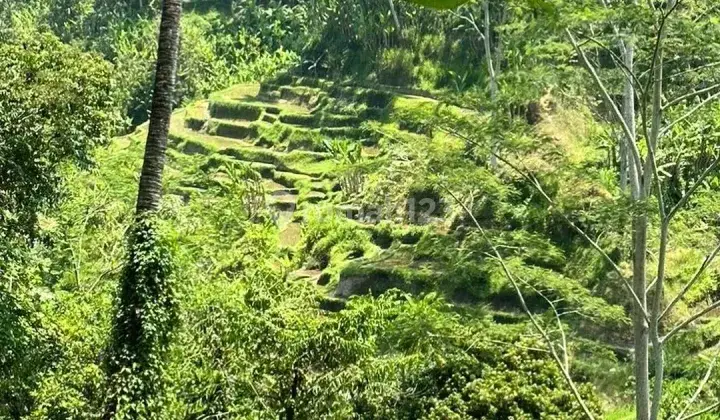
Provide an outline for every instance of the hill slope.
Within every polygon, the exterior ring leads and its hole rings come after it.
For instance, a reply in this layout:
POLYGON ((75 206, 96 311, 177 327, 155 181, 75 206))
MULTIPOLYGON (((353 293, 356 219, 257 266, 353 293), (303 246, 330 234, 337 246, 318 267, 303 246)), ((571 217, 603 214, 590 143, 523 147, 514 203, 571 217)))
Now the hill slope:
MULTIPOLYGON (((573 375, 595 411, 600 413, 599 395, 620 419, 629 414, 622 408, 630 360, 627 303, 610 269, 509 166, 487 167, 482 143, 497 124, 482 114, 448 106, 414 92, 341 85, 315 79, 282 78, 272 83, 234 86, 173 114, 162 211, 164 236, 174 251, 176 280, 180 293, 181 315, 166 372, 171 383, 165 405, 172 418, 192 418, 228 413, 240 417, 273 418, 291 408, 308 417, 446 418, 452 413, 471 417, 552 416, 562 412, 567 418, 582 418, 556 366, 535 333, 490 248, 453 196, 464 201, 521 283, 528 306, 558 339, 560 324, 573 343, 568 350, 573 375), (558 325, 548 300, 563 314, 558 325), (408 394, 408 388, 428 391, 408 394)), ((38 292, 49 300, 42 314, 55 344, 46 348, 56 361, 37 381, 35 418, 91 416, 103 405, 102 366, 118 272, 123 256, 124 230, 129 225, 146 131, 142 126, 136 133, 116 140, 107 150, 98 150, 96 170, 68 173, 68 195, 61 209, 43 220, 42 246, 36 252, 53 262, 38 292)), ((613 184, 597 168, 603 157, 599 132, 582 113, 559 110, 533 128, 522 122, 502 128, 504 147, 512 147, 513 161, 544 181, 561 210, 598 237, 601 245, 620 258, 625 254, 622 211, 593 212, 611 202, 613 184)), ((702 356, 718 333, 711 322, 668 351, 671 360, 691 352, 702 356)), ((669 373, 681 375, 685 362, 671 365, 669 373)), ((673 250, 680 260, 689 247, 673 250)), ((696 233, 686 243, 703 239, 696 233)))

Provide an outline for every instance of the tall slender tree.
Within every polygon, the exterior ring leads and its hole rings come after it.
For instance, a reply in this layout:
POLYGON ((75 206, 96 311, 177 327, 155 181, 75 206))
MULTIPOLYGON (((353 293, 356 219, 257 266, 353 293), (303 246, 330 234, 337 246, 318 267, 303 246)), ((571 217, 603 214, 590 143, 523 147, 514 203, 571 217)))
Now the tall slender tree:
POLYGON ((170 120, 172 113, 178 56, 180 28, 180 19, 182 11, 182 0, 164 0, 159 36, 154 92, 151 105, 151 114, 137 201, 137 214, 141 215, 146 212, 157 210, 160 204, 162 191, 162 175, 164 167, 170 120))
POLYGON ((105 418, 124 419, 154 418, 160 410, 159 401, 163 383, 162 366, 176 315, 176 305, 172 286, 170 253, 158 233, 154 215, 160 205, 162 194, 162 180, 170 121, 172 112, 178 56, 182 0, 164 0, 159 35, 155 82, 148 133, 137 200, 135 222, 129 233, 129 254, 122 276, 117 302, 117 311, 114 321, 107 367, 109 382, 105 418))
MULTIPOLYGON (((478 25, 477 20, 473 12, 472 7, 467 7, 467 10, 459 13, 453 12, 452 13, 465 21, 470 25, 471 29, 475 31, 483 45, 488 75, 490 97, 494 112, 494 107, 497 103, 499 93, 498 78, 498 67, 502 59, 502 51, 498 46, 494 51, 492 45, 492 34, 490 10, 490 0, 484 0, 482 3, 482 11, 483 19, 482 28, 478 25), (494 62, 493 56, 498 60, 494 62)), ((497 142, 493 139, 492 148, 492 152, 490 158, 490 166, 494 169, 498 167, 497 156, 497 142)))

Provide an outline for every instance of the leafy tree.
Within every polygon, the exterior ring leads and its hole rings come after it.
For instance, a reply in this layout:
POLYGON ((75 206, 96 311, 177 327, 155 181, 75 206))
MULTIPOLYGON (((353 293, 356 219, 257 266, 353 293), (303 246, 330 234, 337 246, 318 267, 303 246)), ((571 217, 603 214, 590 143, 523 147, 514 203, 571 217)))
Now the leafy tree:
POLYGON ((52 34, 41 31, 29 31, 23 28, 11 33, 2 34, 0 50, 3 54, 0 58, 4 73, 0 81, 0 200, 0 228, 3 237, 30 234, 36 228, 37 214, 57 202, 60 184, 59 171, 63 164, 70 163, 86 167, 91 163, 91 150, 95 147, 105 144, 119 121, 109 82, 112 67, 96 55, 83 53, 75 48, 63 44, 52 34))
POLYGON ((37 30, 17 16, 11 22, 11 30, 0 31, 0 65, 3 69, 0 79, 0 346, 3 350, 0 361, 0 417, 18 418, 27 414, 32 404, 31 390, 52 354, 52 333, 37 315, 37 298, 31 291, 30 279, 36 271, 31 262, 29 247, 37 239, 39 214, 52 210, 62 196, 63 184, 62 169, 69 166, 89 167, 92 163, 92 149, 98 146, 105 145, 120 121, 110 83, 112 67, 95 54, 84 53, 76 48, 60 42, 57 37, 45 30, 37 30))

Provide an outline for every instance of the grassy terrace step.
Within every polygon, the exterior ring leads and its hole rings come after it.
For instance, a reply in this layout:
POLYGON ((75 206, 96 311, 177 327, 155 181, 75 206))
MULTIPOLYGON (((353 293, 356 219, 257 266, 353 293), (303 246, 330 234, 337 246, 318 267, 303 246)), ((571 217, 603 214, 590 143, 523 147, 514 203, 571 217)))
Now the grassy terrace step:
POLYGON ((252 100, 241 101, 229 99, 212 99, 209 105, 209 113, 211 117, 222 119, 232 119, 248 121, 257 121, 264 114, 278 115, 284 112, 295 114, 308 114, 310 110, 290 103, 275 102, 275 103, 252 100))
POLYGON ((206 172, 218 168, 228 163, 233 162, 249 165, 253 169, 259 172, 265 180, 264 185, 267 192, 271 194, 276 191, 290 192, 290 195, 298 194, 298 189, 301 184, 309 184, 312 191, 324 192, 324 184, 318 181, 314 181, 312 176, 279 170, 273 164, 258 162, 237 160, 229 156, 217 154, 209 157, 207 162, 200 169, 206 172))
POLYGON ((263 121, 271 124, 277 122, 278 120, 278 116, 271 114, 270 114, 267 113, 263 115, 262 120, 263 121))
POLYGON ((273 174, 273 181, 281 185, 291 188, 296 188, 300 184, 304 182, 313 182, 313 177, 307 175, 277 170, 273 174))
POLYGON ((321 89, 304 87, 288 86, 278 86, 268 85, 266 91, 277 90, 281 99, 295 103, 302 104, 313 108, 326 94, 321 89))
POLYGON ((269 195, 274 196, 272 197, 293 196, 297 196, 299 190, 296 188, 285 188, 283 189, 278 189, 270 191, 268 191, 269 195))
POLYGON ((312 176, 323 175, 331 172, 335 164, 328 160, 328 154, 324 153, 301 150, 294 150, 290 152, 280 152, 256 146, 240 140, 198 133, 185 129, 180 129, 176 127, 170 133, 169 138, 179 151, 190 154, 202 154, 209 155, 216 153, 234 158, 241 161, 258 162, 270 164, 280 171, 312 176))
POLYGON ((216 136, 242 140, 250 138, 254 139, 258 137, 263 125, 258 122, 237 122, 225 120, 211 119, 207 123, 207 133, 216 136))
POLYGON ((298 202, 298 195, 284 195, 282 196, 273 196, 270 201, 270 205, 276 208, 281 211, 294 211, 297 206, 298 202))
POLYGON ((223 119, 233 119, 249 121, 257 121, 266 109, 264 107, 254 104, 231 100, 215 100, 210 102, 209 111, 211 117, 223 119))
POLYGON ((431 290, 437 275, 429 264, 423 266, 410 264, 406 261, 387 260, 379 262, 361 259, 349 263, 340 273, 338 283, 333 296, 339 298, 348 298, 354 295, 371 294, 377 295, 391 289, 398 289, 415 294, 425 291, 431 290))
POLYGON ((297 195, 299 191, 296 187, 288 187, 284 185, 278 183, 270 179, 265 181, 263 185, 266 191, 271 195, 297 195))
POLYGON ((279 122, 269 126, 265 125, 260 131, 259 138, 257 144, 269 147, 281 144, 285 144, 288 150, 299 149, 319 151, 325 150, 322 140, 326 138, 333 139, 344 139, 360 141, 364 146, 373 146, 377 144, 379 140, 377 133, 365 127, 330 127, 312 128, 296 126, 279 122))
POLYGON ((315 128, 322 127, 334 128, 358 126, 362 121, 361 117, 350 115, 342 115, 330 113, 320 112, 313 114, 306 114, 284 113, 279 116, 279 120, 283 123, 315 128))
POLYGON ((375 138, 374 133, 370 130, 364 128, 348 127, 323 127, 319 129, 320 134, 332 138, 343 138, 357 140, 363 140, 363 145, 375 145, 379 139, 375 138))
POLYGON ((312 176, 323 175, 332 169, 333 163, 325 160, 318 160, 313 156, 307 154, 314 152, 294 151, 289 153, 275 152, 267 149, 250 146, 252 147, 233 148, 220 150, 219 153, 243 161, 261 162, 274 165, 277 169, 281 171, 303 175, 312 176))
POLYGON ((274 177, 276 169, 275 165, 259 162, 237 160, 223 155, 213 155, 208 160, 200 169, 206 172, 217 168, 230 163, 238 163, 247 165, 259 173, 263 178, 270 179, 274 177))
POLYGON ((248 84, 241 84, 235 85, 221 91, 215 92, 210 95, 211 100, 217 99, 250 100, 255 97, 260 93, 260 85, 256 83, 250 83, 248 84))
POLYGON ((379 84, 364 84, 341 82, 336 82, 331 80, 305 76, 286 76, 279 79, 283 84, 290 84, 294 86, 302 86, 316 88, 320 88, 327 91, 341 86, 348 88, 360 88, 371 89, 379 91, 390 92, 401 95, 407 95, 435 99, 439 93, 427 90, 409 87, 398 86, 379 84))
POLYGON ((301 127, 278 122, 271 125, 266 125, 260 130, 260 134, 255 144, 259 146, 289 151, 298 149, 319 152, 325 152, 326 148, 324 144, 324 140, 329 139, 343 139, 356 140, 367 146, 372 146, 376 145, 379 139, 375 132, 363 127, 347 127, 313 128, 301 127))
POLYGON ((314 204, 316 204, 327 199, 327 195, 324 193, 319 191, 313 190, 307 194, 302 197, 302 201, 304 202, 308 202, 314 204))
POLYGON ((355 86, 330 83, 331 84, 319 84, 318 87, 302 85, 275 84, 269 83, 261 86, 261 93, 266 94, 270 92, 277 91, 282 99, 314 107, 328 97, 343 100, 350 102, 363 103, 370 107, 384 108, 390 105, 397 94, 391 91, 355 86))

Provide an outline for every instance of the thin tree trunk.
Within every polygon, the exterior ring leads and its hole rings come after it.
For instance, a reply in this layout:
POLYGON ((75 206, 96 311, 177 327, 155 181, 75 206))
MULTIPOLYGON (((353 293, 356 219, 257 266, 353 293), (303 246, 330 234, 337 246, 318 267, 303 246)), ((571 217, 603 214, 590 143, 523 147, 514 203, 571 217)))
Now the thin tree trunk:
MULTIPOLYGON (((649 370, 649 327, 643 311, 647 309, 647 282, 646 278, 647 264, 647 239, 648 219, 646 214, 642 213, 633 218, 633 289, 643 308, 634 305, 633 315, 634 345, 634 362, 636 413, 636 420, 649 420, 650 411, 649 370)), ((628 75, 625 79, 623 98, 623 119, 628 128, 628 132, 625 137, 626 144, 620 148, 621 153, 630 153, 631 142, 636 142, 636 116, 635 90, 632 77, 628 75)), ((621 175, 621 181, 624 175, 628 177, 631 189, 631 196, 633 201, 641 201, 647 198, 643 182, 643 175, 647 175, 646 171, 640 174, 637 166, 629 155, 624 154, 621 159, 626 162, 628 172, 621 175)), ((621 42, 624 64, 628 71, 634 72, 634 47, 631 42, 621 42)))
MULTIPOLYGON (((497 74, 500 74, 502 71, 502 67, 504 56, 504 51, 501 33, 496 33, 496 40, 495 53, 494 64, 493 68, 496 75, 496 81, 497 79, 497 74)), ((496 26, 500 26, 504 24, 507 18, 507 4, 503 1, 500 16, 496 22, 496 26)), ((498 91, 499 93, 499 86, 498 91)))
POLYGON ((620 134, 618 138, 619 148, 620 172, 620 188, 623 192, 627 191, 628 185, 628 153, 627 148, 625 145, 625 138, 620 134))
MULTIPOLYGON (((635 91, 632 78, 628 75, 625 81, 623 99, 623 117, 632 137, 625 140, 628 142, 636 142, 636 114, 635 91)), ((640 175, 630 153, 630 145, 626 144, 623 148, 625 152, 625 157, 627 169, 626 175, 629 179, 633 199, 637 201, 640 197, 640 175)), ((634 71, 634 47, 631 42, 623 42, 623 58, 625 67, 630 71, 634 71)))
POLYGON ((394 3, 394 0, 388 0, 390 8, 395 25, 398 32, 398 37, 402 39, 402 30, 396 10, 394 3))
MULTIPOLYGON (((498 95, 498 87, 493 60, 493 54, 491 42, 490 11, 489 13, 489 0, 483 2, 484 33, 483 38, 486 61, 488 70, 491 102, 495 103, 498 95)), ((492 146, 492 153, 490 159, 490 164, 492 168, 496 168, 498 164, 496 155, 497 153, 497 145, 494 140, 492 146)))
MULTIPOLYGON (((619 148, 620 156, 620 185, 622 190, 626 191, 629 184, 629 177, 637 178, 637 171, 635 166, 631 165, 632 161, 630 154, 630 146, 625 142, 635 141, 635 137, 629 139, 621 135, 619 148)), ((635 104, 635 91, 632 78, 628 75, 625 80, 623 96, 623 117, 630 131, 634 136, 636 133, 636 128, 635 117, 636 113, 635 104)), ((623 57, 624 65, 631 73, 634 69, 634 46, 629 42, 625 41, 621 41, 620 45, 623 57)))
MULTIPOLYGON (((663 344, 660 339, 659 326, 663 300, 665 268, 668 240, 669 220, 663 220, 661 226, 657 281, 655 286, 651 314, 650 336, 653 344, 655 376, 654 388, 650 420, 658 420, 663 392, 664 362, 664 351, 663 344)), ((653 181, 657 170, 654 158, 660 145, 661 137, 663 84, 663 51, 667 25, 664 21, 658 38, 657 55, 653 76, 653 97, 651 133, 648 146, 649 150, 645 171, 647 179, 644 186, 645 194, 649 196, 652 189, 653 181)), ((659 194, 660 216, 665 219, 665 213, 663 199, 659 194)), ((668 0, 668 10, 673 10, 676 0, 668 0)))
MULTIPOLYGON (((636 304, 633 314, 635 359, 634 364, 634 370, 636 381, 635 391, 636 407, 636 420, 649 420, 650 407, 648 350, 649 344, 649 327, 642 311, 636 304)), ((648 219, 644 213, 635 218, 633 223, 634 231, 634 245, 633 288, 643 307, 647 309, 646 278, 647 250, 647 231, 648 219)))
POLYGON ((490 81, 490 88, 491 100, 495 101, 498 94, 498 86, 494 66, 492 53, 491 38, 490 16, 489 7, 489 1, 485 1, 483 4, 484 26, 484 44, 486 59, 490 81))
POLYGON ((164 0, 159 35, 156 70, 154 91, 152 100, 149 127, 138 193, 136 211, 138 215, 158 209, 161 201, 162 191, 162 176, 164 167, 169 128, 173 105, 179 45, 180 27, 180 19, 182 11, 182 0, 164 0))

